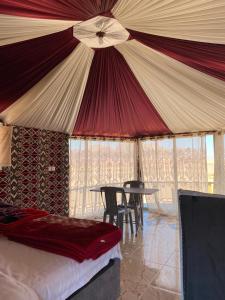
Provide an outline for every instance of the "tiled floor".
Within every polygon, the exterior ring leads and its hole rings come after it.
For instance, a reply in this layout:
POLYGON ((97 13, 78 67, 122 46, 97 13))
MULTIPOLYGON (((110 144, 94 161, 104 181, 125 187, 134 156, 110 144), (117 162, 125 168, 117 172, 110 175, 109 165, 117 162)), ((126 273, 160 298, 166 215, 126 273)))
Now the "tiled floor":
POLYGON ((123 257, 121 265, 121 295, 119 300, 180 300, 180 276, 179 253, 179 233, 176 219, 172 218, 153 216, 147 212, 144 213, 144 225, 143 232, 139 231, 137 237, 130 235, 128 228, 125 228, 126 233, 125 233, 123 242, 121 242, 121 246, 123 257))

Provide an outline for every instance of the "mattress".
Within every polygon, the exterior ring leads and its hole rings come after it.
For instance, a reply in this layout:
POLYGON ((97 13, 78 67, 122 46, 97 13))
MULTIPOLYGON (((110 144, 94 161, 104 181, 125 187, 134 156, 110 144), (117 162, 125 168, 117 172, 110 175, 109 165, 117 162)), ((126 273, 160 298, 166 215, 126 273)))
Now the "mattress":
POLYGON ((110 250, 95 260, 86 260, 81 263, 79 263, 72 259, 33 248, 11 241, 3 237, 0 237, 0 272, 9 278, 12 278, 13 283, 19 283, 21 286, 26 287, 26 293, 28 291, 34 295, 30 300, 64 300, 67 298, 77 290, 89 282, 90 279, 109 263, 110 259, 117 258, 121 258, 120 246, 118 244, 110 250))

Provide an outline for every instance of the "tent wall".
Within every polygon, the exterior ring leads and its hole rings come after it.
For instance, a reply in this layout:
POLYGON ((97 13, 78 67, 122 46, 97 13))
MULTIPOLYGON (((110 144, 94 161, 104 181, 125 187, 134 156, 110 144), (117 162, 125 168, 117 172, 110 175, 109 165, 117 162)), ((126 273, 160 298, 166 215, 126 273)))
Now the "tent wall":
POLYGON ((102 199, 99 193, 90 192, 90 188, 97 185, 122 185, 124 181, 135 179, 137 179, 137 149, 135 141, 131 141, 93 140, 70 139, 70 217, 77 217, 101 217, 103 212, 103 204, 102 199))
POLYGON ((30 128, 14 127, 12 141, 12 166, 3 169, 0 173, 0 200, 19 206, 28 207, 35 206, 53 213, 64 215, 68 215, 68 186, 69 166, 68 162, 69 158, 68 149, 68 137, 66 134, 30 128), (55 171, 48 171, 51 166, 55 166, 55 171))
POLYGON ((214 168, 215 184, 214 188, 214 192, 218 194, 225 194, 225 167, 224 139, 224 134, 223 134, 219 132, 214 134, 214 161, 215 159, 214 168))

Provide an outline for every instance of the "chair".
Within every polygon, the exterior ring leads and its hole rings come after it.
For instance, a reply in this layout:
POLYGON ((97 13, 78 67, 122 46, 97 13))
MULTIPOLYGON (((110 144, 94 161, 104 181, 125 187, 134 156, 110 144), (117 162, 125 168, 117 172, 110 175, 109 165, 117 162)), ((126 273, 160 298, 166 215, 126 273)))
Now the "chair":
POLYGON ((123 188, 111 187, 107 186, 105 187, 101 187, 100 192, 101 190, 101 197, 104 192, 105 196, 105 201, 103 201, 103 202, 105 209, 103 218, 103 222, 107 222, 106 221, 107 216, 109 216, 109 223, 114 224, 121 228, 122 232, 123 230, 123 224, 124 214, 128 220, 129 216, 131 232, 133 235, 133 224, 131 211, 127 206, 127 202, 125 193, 123 188), (119 192, 122 196, 122 202, 120 206, 118 203, 117 192, 118 194, 119 192))
MULTIPOLYGON (((133 210, 134 210, 135 219, 136 229, 136 233, 138 230, 140 222, 143 227, 143 210, 142 195, 138 194, 132 194, 131 192, 129 199, 127 207, 133 210)), ((144 184, 142 181, 134 180, 132 181, 128 181, 124 182, 123 186, 126 188, 144 188, 144 184)))

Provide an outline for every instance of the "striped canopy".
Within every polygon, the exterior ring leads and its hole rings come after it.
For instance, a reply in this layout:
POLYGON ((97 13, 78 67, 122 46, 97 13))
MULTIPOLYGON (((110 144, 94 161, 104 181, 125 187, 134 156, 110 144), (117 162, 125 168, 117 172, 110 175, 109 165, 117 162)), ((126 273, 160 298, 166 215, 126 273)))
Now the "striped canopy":
POLYGON ((219 130, 225 129, 225 0, 60 0, 0 0, 0 119, 9 124, 64 132, 77 136, 116 137, 127 138, 189 132, 219 130))

